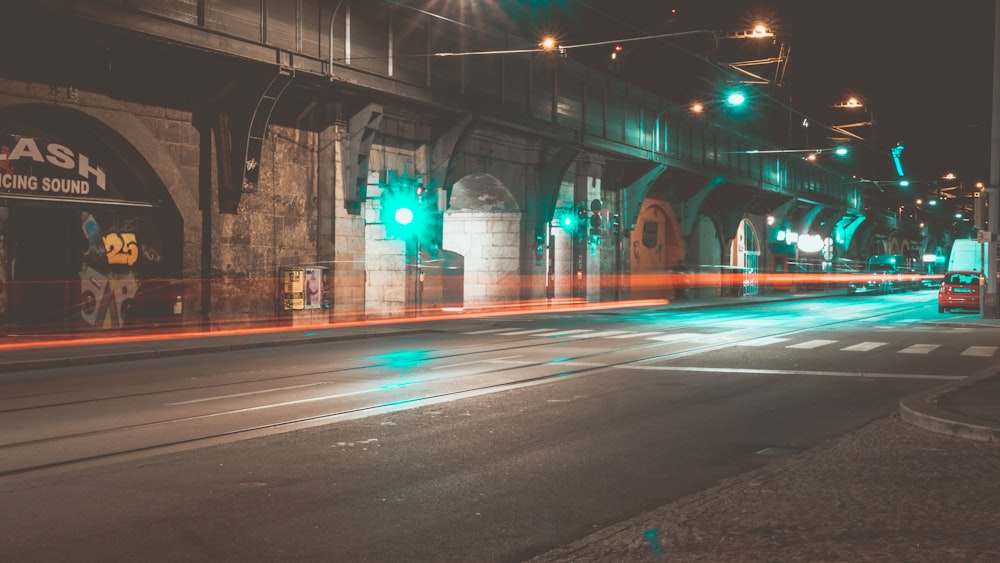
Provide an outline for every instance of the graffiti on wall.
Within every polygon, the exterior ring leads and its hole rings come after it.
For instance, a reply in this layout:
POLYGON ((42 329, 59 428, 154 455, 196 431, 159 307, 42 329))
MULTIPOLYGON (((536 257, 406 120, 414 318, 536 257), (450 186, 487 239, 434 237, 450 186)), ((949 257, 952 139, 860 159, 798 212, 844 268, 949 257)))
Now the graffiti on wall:
POLYGON ((154 296, 143 294, 143 281, 153 277, 157 272, 162 253, 151 228, 141 217, 124 217, 109 213, 104 217, 87 212, 81 212, 81 223, 86 245, 80 278, 80 318, 83 323, 92 328, 115 329, 132 324, 140 318, 144 308, 150 309, 148 301, 154 296))

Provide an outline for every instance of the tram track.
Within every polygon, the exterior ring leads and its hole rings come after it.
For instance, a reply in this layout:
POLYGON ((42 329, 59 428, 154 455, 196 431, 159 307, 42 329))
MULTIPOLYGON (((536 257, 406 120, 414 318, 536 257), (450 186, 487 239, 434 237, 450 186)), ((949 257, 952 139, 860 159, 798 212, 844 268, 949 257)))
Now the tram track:
MULTIPOLYGON (((648 342, 611 350, 601 350, 560 358, 558 365, 549 359, 464 374, 455 374, 419 381, 408 386, 406 391, 418 391, 427 384, 446 381, 451 384, 472 378, 506 375, 552 365, 566 368, 556 372, 437 392, 408 393, 403 397, 384 397, 371 403, 296 417, 285 416, 271 422, 247 425, 139 446, 78 456, 73 458, 0 469, 0 477, 71 467, 85 463, 110 462, 138 455, 146 455, 323 424, 345 418, 367 416, 459 398, 498 392, 558 379, 701 354, 763 337, 759 332, 745 338, 695 346, 647 357, 607 361, 612 355, 662 346, 663 342, 648 342), (594 360, 603 360, 599 364, 593 365, 594 360)), ((438 362, 464 358, 479 354, 496 354, 508 351, 557 346, 568 343, 579 343, 587 338, 564 338, 550 337, 543 340, 525 337, 505 340, 504 344, 483 351, 481 343, 462 345, 430 358, 376 362, 340 369, 307 371, 273 377, 193 387, 164 389, 146 392, 1 410, 0 414, 15 413, 37 409, 76 406, 119 400, 148 398, 187 391, 220 390, 239 385, 287 382, 296 378, 330 376, 367 370, 411 368, 431 361, 438 362)), ((51 448, 73 450, 65 445, 77 441, 115 442, 115 436, 195 423, 207 419, 243 414, 252 410, 285 406, 281 404, 266 404, 188 416, 170 417, 145 422, 9 443, 0 445, 0 459, 12 459, 26 449, 51 448)), ((923 307, 923 305, 902 306, 848 319, 830 319, 786 330, 767 331, 767 336, 782 336, 852 323, 873 321, 923 307)), ((308 399, 313 402, 333 401, 346 395, 373 394, 398 387, 386 386, 308 399)), ((322 381, 302 385, 307 386, 340 385, 344 382, 322 381)), ((706 323, 688 323, 679 329, 710 325, 706 323)), ((260 394, 272 392, 264 388, 260 394)), ((488 358, 474 363, 492 361, 488 358)))

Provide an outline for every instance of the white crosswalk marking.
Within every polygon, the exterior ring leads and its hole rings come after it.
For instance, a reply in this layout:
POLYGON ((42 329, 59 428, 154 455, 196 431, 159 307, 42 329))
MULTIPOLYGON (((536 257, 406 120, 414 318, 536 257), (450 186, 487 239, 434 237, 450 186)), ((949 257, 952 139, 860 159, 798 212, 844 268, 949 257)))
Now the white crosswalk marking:
POLYGON ((940 345, 930 344, 915 344, 902 349, 897 353, 908 354, 928 354, 934 350, 940 347, 940 345))
POLYGON ((734 343, 738 346, 751 347, 760 347, 778 343, 787 341, 787 338, 773 337, 762 337, 746 341, 734 343))
MULTIPOLYGON (((740 330, 715 333, 672 332, 654 331, 635 332, 624 330, 610 330, 596 331, 592 329, 578 329, 556 330, 548 328, 513 330, 509 327, 464 332, 461 334, 478 335, 553 337, 564 337, 580 339, 595 338, 624 339, 641 339, 664 343, 697 342, 718 344, 733 340, 732 345, 744 347, 761 347, 788 342, 790 338, 768 336, 739 341, 745 337, 745 332, 740 330)), ((993 357, 1000 350, 1000 346, 970 346, 961 352, 961 356, 974 357, 993 357)), ((836 344, 839 340, 814 339, 784 346, 790 349, 810 350, 836 344)), ((888 342, 867 341, 840 348, 841 351, 854 352, 868 352, 888 345, 888 342)), ((913 344, 897 351, 902 354, 927 355, 941 347, 939 344, 913 344)))
POLYGON ((995 346, 971 346, 961 353, 962 356, 967 356, 992 357, 999 348, 995 346))
POLYGON ((873 350, 882 346, 888 344, 884 342, 863 342, 861 343, 846 347, 841 349, 843 351, 848 351, 865 352, 873 350))
POLYGON ((832 344, 838 342, 834 340, 825 340, 819 339, 817 340, 812 340, 792 345, 787 346, 787 348, 802 349, 813 349, 832 344))

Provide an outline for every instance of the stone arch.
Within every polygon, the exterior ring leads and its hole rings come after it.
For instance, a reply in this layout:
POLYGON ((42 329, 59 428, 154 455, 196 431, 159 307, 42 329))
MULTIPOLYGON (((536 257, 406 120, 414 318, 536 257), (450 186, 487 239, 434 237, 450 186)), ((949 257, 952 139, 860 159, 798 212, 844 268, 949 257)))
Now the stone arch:
POLYGON ((731 241, 730 258, 730 266, 734 268, 735 281, 741 282, 743 290, 746 294, 757 294, 757 276, 760 266, 759 261, 762 249, 761 240, 753 221, 745 217, 740 222, 737 228, 736 235, 731 241))
MULTIPOLYGON (((57 146, 79 160, 80 171, 87 170, 87 184, 63 195, 41 190, 7 193, 2 230, 10 230, 0 261, 15 289, 1 322, 68 328, 117 329, 136 322, 153 321, 166 315, 163 292, 161 278, 182 278, 184 262, 184 221, 168 186, 156 169, 119 126, 136 118, 104 109, 103 118, 71 107, 32 103, 3 105, 0 109, 0 131, 8 142, 24 143, 27 138, 42 151, 57 146), (117 241, 128 248, 128 256, 112 251, 117 241), (30 260, 35 255, 57 256, 44 261, 30 260), (48 295, 35 290, 43 286, 55 288, 48 295)), ((37 154, 29 176, 40 181, 59 181, 57 159, 42 160, 37 154)), ((149 132, 136 121, 135 130, 149 132)), ((21 164, 11 163, 9 173, 21 164)))
POLYGON ((865 261, 872 256, 889 254, 891 253, 887 248, 885 239, 874 236, 868 239, 868 243, 865 251, 862 257, 865 261))
MULTIPOLYGON (((177 221, 187 217, 197 217, 201 214, 196 191, 188 186, 180 169, 172 156, 142 121, 123 108, 115 107, 77 106, 72 107, 34 103, 20 104, 0 104, 0 114, 5 122, 12 118, 21 123, 33 122, 42 124, 42 129, 62 133, 70 130, 82 132, 92 139, 105 144, 112 153, 108 157, 126 162, 132 171, 143 180, 142 186, 165 205, 176 208, 177 221)), ((190 229, 187 238, 192 238, 190 229)))
POLYGON ((887 253, 893 255, 898 255, 903 254, 899 240, 893 237, 889 242, 889 249, 887 253))
POLYGON ((460 179, 453 185, 451 197, 449 203, 449 211, 514 213, 519 213, 520 209, 510 189, 498 179, 490 174, 481 173, 467 175, 460 179))
POLYGON ((633 299, 669 297, 676 293, 677 280, 664 274, 682 268, 686 258, 680 224, 670 203, 656 195, 649 195, 643 201, 634 228, 629 234, 630 278, 630 294, 633 299))
POLYGON ((904 256, 909 266, 914 260, 912 253, 911 245, 909 240, 902 240, 899 244, 899 251, 896 253, 904 256))
POLYGON ((521 290, 521 270, 520 259, 522 246, 523 214, 509 188, 501 181, 490 174, 476 173, 460 178, 453 186, 448 210, 444 213, 442 248, 461 256, 464 262, 463 307, 473 307, 519 300, 521 290))
POLYGON ((723 257, 722 247, 723 243, 723 236, 718 224, 711 217, 701 214, 695 221, 688 245, 689 254, 697 261, 693 266, 697 274, 695 297, 706 297, 716 295, 721 286, 720 269, 723 257))

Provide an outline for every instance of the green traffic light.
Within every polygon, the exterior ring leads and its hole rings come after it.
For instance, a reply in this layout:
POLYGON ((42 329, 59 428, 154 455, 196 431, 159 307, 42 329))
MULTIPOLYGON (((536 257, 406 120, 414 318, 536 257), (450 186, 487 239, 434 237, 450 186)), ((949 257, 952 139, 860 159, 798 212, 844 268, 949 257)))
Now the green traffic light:
POLYGON ((579 217, 577 211, 571 208, 561 208, 556 210, 556 224, 565 231, 573 234, 579 226, 579 217))
POLYGON ((417 240, 422 244, 428 244, 433 237, 434 217, 435 209, 431 199, 424 197, 426 190, 413 178, 391 174, 382 189, 380 219, 385 228, 387 237, 400 240, 417 240))
POLYGON ((726 100, 729 105, 735 106, 739 106, 743 104, 746 100, 745 96, 740 92, 734 92, 729 94, 726 100))
POLYGON ((412 222, 414 218, 414 214, 412 210, 408 208, 400 208, 395 211, 394 216, 395 222, 401 225, 408 225, 412 222))
POLYGON ((837 147, 834 151, 836 155, 840 156, 844 156, 848 154, 848 149, 844 147, 837 147))

